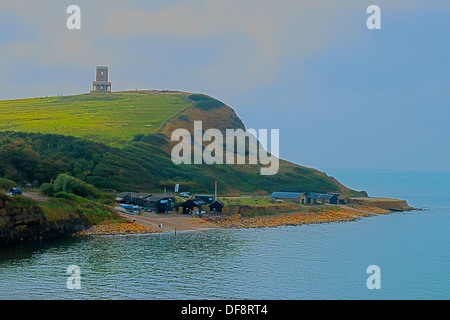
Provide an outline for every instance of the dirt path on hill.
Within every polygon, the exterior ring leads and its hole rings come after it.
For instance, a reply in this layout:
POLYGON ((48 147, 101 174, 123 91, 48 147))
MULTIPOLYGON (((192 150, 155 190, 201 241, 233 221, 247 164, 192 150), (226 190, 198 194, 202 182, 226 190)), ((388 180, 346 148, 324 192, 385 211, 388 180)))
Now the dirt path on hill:
POLYGON ((37 192, 26 191, 22 191, 22 196, 24 196, 32 199, 36 201, 44 201, 49 199, 48 197, 42 196, 37 192))

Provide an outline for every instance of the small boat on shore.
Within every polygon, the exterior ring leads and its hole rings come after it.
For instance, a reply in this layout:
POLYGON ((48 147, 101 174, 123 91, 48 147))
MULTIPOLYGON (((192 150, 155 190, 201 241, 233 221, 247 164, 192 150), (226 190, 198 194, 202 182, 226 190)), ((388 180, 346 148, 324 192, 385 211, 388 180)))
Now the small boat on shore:
POLYGON ((143 209, 143 207, 137 205, 127 204, 118 204, 124 209, 126 209, 123 212, 130 214, 136 215, 140 213, 143 209))
POLYGON ((119 204, 122 208, 127 209, 133 209, 133 205, 129 204, 119 204))

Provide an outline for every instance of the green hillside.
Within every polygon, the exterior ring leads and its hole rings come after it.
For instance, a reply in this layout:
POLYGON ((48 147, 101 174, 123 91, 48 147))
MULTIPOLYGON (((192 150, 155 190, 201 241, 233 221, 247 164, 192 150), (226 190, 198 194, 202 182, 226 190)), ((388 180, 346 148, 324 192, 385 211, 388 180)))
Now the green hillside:
POLYGON ((181 93, 171 94, 132 92, 131 93, 95 94, 87 94, 72 96, 26 99, 18 100, 0 101, 0 131, 14 131, 48 133, 74 136, 100 142, 113 146, 120 146, 131 140, 135 135, 152 133, 156 129, 166 120, 190 105, 192 102, 181 93))
POLYGON ((28 182, 38 184, 49 182, 61 173, 67 173, 105 190, 160 192, 165 188, 172 191, 175 184, 180 183, 180 191, 203 192, 214 192, 214 181, 218 181, 220 194, 260 193, 265 194, 282 190, 306 190, 320 192, 340 192, 346 194, 361 194, 347 188, 325 173, 281 160, 279 173, 273 176, 261 176, 259 165, 174 165, 170 157, 170 152, 174 142, 170 141, 171 132, 177 128, 191 129, 194 120, 203 120, 203 131, 211 127, 223 130, 230 128, 246 128, 233 109, 221 102, 204 95, 175 92, 153 92, 129 92, 106 94, 87 94, 75 96, 42 98, 20 100, 0 101, 0 177, 15 181, 22 185, 28 182))

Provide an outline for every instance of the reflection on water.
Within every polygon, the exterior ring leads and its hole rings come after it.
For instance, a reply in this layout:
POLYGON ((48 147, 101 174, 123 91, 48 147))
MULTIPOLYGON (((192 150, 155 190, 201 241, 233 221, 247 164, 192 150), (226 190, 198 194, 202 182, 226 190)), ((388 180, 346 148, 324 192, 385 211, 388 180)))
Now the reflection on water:
POLYGON ((36 299, 51 298, 130 298, 134 299, 171 298, 173 294, 178 298, 188 295, 192 298, 198 298, 198 293, 210 296, 208 287, 215 286, 220 289, 223 276, 234 270, 226 264, 233 263, 233 259, 245 253, 245 250, 251 250, 252 243, 236 236, 236 232, 201 232, 138 236, 116 237, 103 237, 92 239, 71 239, 16 245, 1 251, 0 268, 2 272, 0 297, 8 299, 25 298, 36 299), (66 289, 67 274, 65 269, 70 265, 77 265, 81 268, 82 289, 78 291, 66 289), (15 288, 7 288, 7 283, 16 283, 15 288))

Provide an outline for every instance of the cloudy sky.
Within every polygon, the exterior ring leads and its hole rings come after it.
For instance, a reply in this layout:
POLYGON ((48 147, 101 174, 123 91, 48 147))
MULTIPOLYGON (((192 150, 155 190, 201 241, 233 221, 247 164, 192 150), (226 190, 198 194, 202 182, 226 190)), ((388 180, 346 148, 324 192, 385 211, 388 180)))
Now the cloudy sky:
POLYGON ((70 0, 0 0, 0 99, 78 94, 90 91, 96 65, 109 65, 113 91, 133 89, 171 89, 209 94, 233 107, 249 129, 280 129, 280 157, 317 169, 342 168, 435 170, 450 170, 450 2, 446 0, 155 0, 70 0), (366 27, 367 7, 373 3, 381 7, 381 30, 370 30, 366 27), (74 4, 81 8, 81 30, 67 30, 67 7, 74 4))

